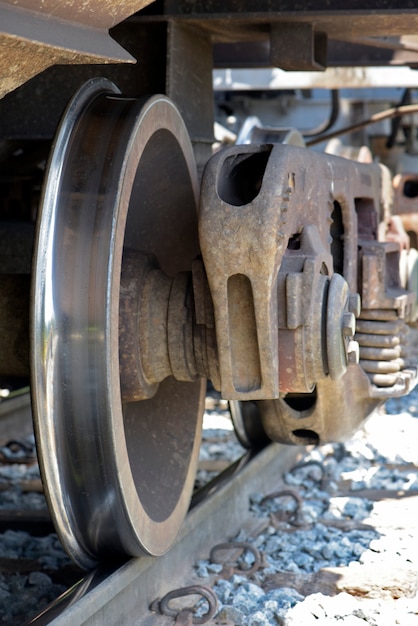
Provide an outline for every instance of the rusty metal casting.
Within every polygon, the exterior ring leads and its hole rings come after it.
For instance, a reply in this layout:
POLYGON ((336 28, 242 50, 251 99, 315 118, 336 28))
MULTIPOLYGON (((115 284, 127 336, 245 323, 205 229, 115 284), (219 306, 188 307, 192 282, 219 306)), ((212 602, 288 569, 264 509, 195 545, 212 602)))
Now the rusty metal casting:
MULTIPOLYGON (((417 112, 418 106, 401 104, 348 127, 321 133, 306 143, 297 130, 253 129, 248 133, 259 145, 234 146, 213 155, 213 66, 226 67, 235 50, 236 67, 272 64, 292 71, 377 62, 418 65, 412 36, 418 29, 418 10, 410 0, 370 0, 360 8, 355 0, 308 1, 269 3, 250 0, 0 0, 0 147, 2 166, 3 220, 17 219, 22 238, 38 213, 32 268, 25 248, 23 270, 12 260, 21 253, 11 238, 3 252, 13 269, 3 269, 0 302, 0 375, 31 376, 32 402, 39 460, 48 504, 65 549, 80 566, 90 568, 103 558, 162 554, 171 546, 189 508, 198 460, 206 378, 233 404, 234 422, 249 449, 270 439, 295 445, 347 439, 385 398, 406 394, 417 383, 417 370, 408 353, 408 330, 418 319, 418 175, 406 173, 395 179, 395 209, 391 173, 376 163, 367 148, 333 147, 341 155, 354 157, 358 162, 305 149, 341 133, 417 112), (52 141, 52 153, 45 169, 46 154, 52 141), (65 110, 71 91, 79 90, 65 110), (204 166, 199 209, 199 186, 204 166)), ((15 442, 0 450, 2 459, 27 453, 15 442)), ((176 616, 177 623, 202 623, 185 610, 176 616)), ((230 120, 237 110, 224 100, 216 105, 230 120)), ((217 598, 198 589, 209 601, 209 620, 217 598)), ((395 122, 389 143, 393 143, 400 127, 395 122)), ((415 132, 404 130, 411 148, 415 132)), ((328 81, 348 74, 335 72, 328 81)), ((167 609, 170 593, 160 604, 167 609)))
POLYGON ((341 275, 336 273, 330 278, 322 273, 328 260, 326 252, 322 245, 317 226, 310 224, 305 226, 297 240, 297 249, 288 248, 283 257, 277 281, 278 300, 285 303, 285 316, 281 315, 282 311, 279 307, 279 382, 280 392, 296 392, 307 393, 312 392, 316 383, 328 376, 333 380, 337 380, 345 373, 348 363, 358 363, 358 345, 353 339, 355 328, 355 317, 360 313, 360 299, 358 294, 350 294, 347 283, 341 275))
POLYGON ((379 404, 382 400, 373 399, 373 391, 369 380, 363 369, 358 365, 350 367, 341 379, 334 381, 328 378, 318 382, 313 392, 309 394, 284 394, 280 399, 258 401, 257 404, 264 429, 271 440, 300 445, 312 444, 316 445, 329 441, 341 441, 353 434, 361 425, 365 419, 379 404))
POLYGON ((211 159, 204 174, 199 228, 202 252, 214 305, 222 390, 224 397, 236 400, 276 398, 283 392, 311 392, 317 382, 329 376, 336 380, 343 375, 350 361, 356 361, 357 347, 349 341, 354 333, 355 316, 359 308, 357 289, 357 226, 353 198, 372 197, 379 207, 380 176, 379 167, 353 163, 327 155, 315 154, 293 146, 264 145, 231 147, 211 159), (331 227, 336 202, 341 207, 344 225, 343 236, 332 238, 331 227), (334 271, 335 249, 343 247, 340 273, 334 271))
POLYGON ((230 400, 255 402, 265 431, 270 439, 292 443, 313 443, 344 438, 354 431, 383 398, 407 393, 417 381, 417 371, 406 359, 404 333, 407 323, 413 319, 416 295, 402 288, 399 276, 399 251, 403 241, 380 242, 381 225, 389 224, 392 199, 387 170, 379 165, 354 162, 330 155, 313 153, 298 147, 280 145, 233 146, 212 157, 203 177, 199 230, 202 254, 213 299, 222 393, 230 400), (355 329, 358 316, 360 320, 357 336, 355 329))
POLYGON ((231 147, 210 159, 203 181, 199 227, 203 261, 197 254, 187 270, 170 272, 152 253, 124 246, 119 305, 119 349, 122 401, 126 403, 153 398, 162 382, 171 377, 180 382, 193 382, 206 377, 231 401, 260 401, 263 408, 263 427, 269 438, 296 443, 316 442, 342 436, 356 428, 370 408, 370 400, 404 394, 416 383, 416 370, 408 361, 406 353, 406 325, 416 319, 416 296, 402 287, 399 275, 399 243, 378 241, 380 219, 390 219, 386 172, 376 165, 351 162, 332 155, 315 154, 300 147, 277 145, 231 147), (347 389, 365 396, 365 407, 360 401, 348 425, 330 416, 320 395, 332 393, 344 408, 349 400, 347 389), (276 398, 275 409, 268 406, 276 398), (345 383, 333 387, 342 378, 345 383))
MULTIPOLYGON (((360 163, 290 145, 264 144, 231 147, 215 155, 207 164, 202 183, 199 222, 200 253, 195 227, 196 216, 191 214, 186 237, 181 234, 182 209, 178 209, 176 227, 186 249, 183 263, 177 250, 172 250, 171 232, 154 230, 152 213, 130 210, 120 255, 120 287, 118 291, 117 353, 121 403, 128 413, 137 402, 155 400, 173 384, 196 383, 207 376, 229 401, 257 401, 263 429, 270 439, 294 443, 313 443, 344 438, 357 428, 381 398, 404 393, 416 382, 416 371, 406 359, 402 332, 413 316, 416 297, 401 287, 399 276, 399 243, 378 241, 379 224, 389 213, 387 174, 379 165, 360 163), (345 417, 354 395, 358 398, 354 409, 345 417), (360 313, 361 327, 356 340, 355 326, 360 313)), ((140 145, 144 153, 137 175, 144 184, 135 183, 138 205, 152 206, 145 182, 152 175, 150 163, 165 152, 179 159, 170 181, 185 191, 184 202, 190 203, 194 194, 181 150, 171 144, 170 133, 155 132, 147 144, 140 145)), ((128 116, 134 101, 110 97, 102 106, 120 123, 128 116)), ((159 226, 171 215, 168 184, 159 226)), ((87 184, 77 167, 74 174, 77 189, 87 184)), ((93 116, 88 138, 93 146, 97 125, 93 116)), ((65 148, 56 160, 66 158, 65 148)), ((117 91, 106 80, 106 89, 117 91)))
POLYGON ((220 385, 218 370, 212 304, 203 265, 198 259, 192 263, 193 272, 182 272, 170 277, 162 271, 155 257, 133 250, 125 250, 122 265, 119 328, 120 356, 120 378, 123 403, 153 398, 158 389, 160 382, 172 375, 177 381, 194 382, 200 377, 210 378, 217 389, 220 385))

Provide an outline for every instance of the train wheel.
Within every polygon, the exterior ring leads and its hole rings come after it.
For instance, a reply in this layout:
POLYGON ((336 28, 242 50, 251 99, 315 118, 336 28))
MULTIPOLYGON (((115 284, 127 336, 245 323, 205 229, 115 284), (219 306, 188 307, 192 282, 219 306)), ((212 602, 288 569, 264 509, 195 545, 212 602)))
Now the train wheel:
POLYGON ((257 402, 245 401, 230 401, 229 405, 235 433, 242 446, 248 449, 259 449, 266 445, 271 441, 268 437, 263 427, 259 408, 257 402))
POLYGON ((137 402, 122 398, 119 329, 121 278, 125 250, 143 251, 156 257, 162 270, 170 276, 189 269, 199 251, 197 229, 197 174, 191 146, 184 123, 174 105, 162 95, 143 102, 122 97, 115 85, 104 79, 94 79, 83 86, 67 108, 54 143, 45 185, 35 252, 32 297, 31 363, 34 417, 39 458, 50 507, 58 533, 69 555, 82 567, 91 567, 97 560, 114 555, 160 555, 170 547, 186 514, 193 487, 199 449, 205 381, 180 382, 170 377, 161 382, 154 396, 137 402))

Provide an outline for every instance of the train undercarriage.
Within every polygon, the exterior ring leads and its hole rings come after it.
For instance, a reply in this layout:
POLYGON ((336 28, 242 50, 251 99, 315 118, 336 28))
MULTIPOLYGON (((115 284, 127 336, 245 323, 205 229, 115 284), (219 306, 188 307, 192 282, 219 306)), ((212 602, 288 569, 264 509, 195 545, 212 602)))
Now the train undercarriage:
POLYGON ((61 541, 72 558, 84 568, 116 555, 163 554, 172 544, 189 506, 197 463, 206 380, 229 401, 238 436, 249 449, 270 440, 302 445, 341 440, 353 433, 384 400, 409 393, 418 381, 417 359, 413 347, 417 315, 417 232, 418 162, 414 160, 417 109, 410 86, 388 111, 379 111, 362 125, 334 130, 336 115, 310 135, 299 128, 250 121, 248 111, 296 97, 284 82, 273 90, 249 95, 241 84, 237 92, 214 91, 214 69, 280 68, 284 72, 323 73, 318 84, 343 89, 345 74, 332 73, 333 68, 416 67, 418 10, 400 1, 326 2, 203 2, 189 0, 86 2, 1 2, 0 199, 0 257, 2 280, 0 303, 0 384, 13 387, 30 379, 38 452, 48 501, 61 541), (357 130, 380 122, 380 140, 365 146, 357 130), (354 144, 333 141, 338 134, 353 139, 354 144), (242 129, 233 134, 227 123, 242 129))

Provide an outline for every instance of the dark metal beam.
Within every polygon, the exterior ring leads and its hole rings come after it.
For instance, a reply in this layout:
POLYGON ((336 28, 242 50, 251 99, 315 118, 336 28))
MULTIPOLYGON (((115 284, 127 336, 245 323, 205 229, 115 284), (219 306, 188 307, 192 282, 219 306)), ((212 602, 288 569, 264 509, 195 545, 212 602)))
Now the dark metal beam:
MULTIPOLYGON (((328 40, 326 64, 329 67, 394 66, 403 65, 414 66, 418 65, 418 51, 402 48, 386 47, 382 48, 375 45, 368 45, 354 41, 338 41, 331 39, 328 40)), ((231 43, 218 43, 214 45, 214 67, 219 69, 226 68, 267 68, 273 66, 270 50, 270 42, 267 38, 262 41, 231 43)), ((277 66, 283 69, 289 69, 282 64, 280 58, 276 56, 277 66)))
POLYGON ((137 14, 145 19, 166 19, 170 18, 193 22, 210 31, 215 41, 239 41, 254 40, 269 31, 271 24, 283 22, 305 22, 315 25, 315 31, 327 34, 329 38, 337 39, 358 36, 393 36, 418 32, 418 6, 408 0, 346 0, 309 0, 293 2, 288 0, 166 0, 151 6, 151 10, 137 14))

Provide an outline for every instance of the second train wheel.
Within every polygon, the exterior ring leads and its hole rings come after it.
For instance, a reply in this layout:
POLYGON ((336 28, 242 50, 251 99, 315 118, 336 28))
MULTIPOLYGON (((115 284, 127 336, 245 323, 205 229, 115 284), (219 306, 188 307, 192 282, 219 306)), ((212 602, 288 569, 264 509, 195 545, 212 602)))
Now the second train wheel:
POLYGON ((143 102, 122 97, 115 85, 104 79, 94 79, 82 87, 67 109, 56 138, 49 165, 39 219, 32 296, 32 392, 38 452, 49 505, 62 543, 74 561, 83 567, 90 567, 99 560, 114 555, 163 554, 171 545, 187 511, 193 487, 199 450, 205 381, 187 383, 168 378, 161 383, 154 397, 141 401, 122 402, 119 359, 119 298, 124 249, 143 251, 156 257, 162 270, 169 276, 190 269, 192 260, 199 252, 197 230, 197 174, 191 146, 184 123, 174 105, 162 95, 143 102))
POLYGON ((268 437, 263 427, 258 403, 249 401, 230 401, 229 406, 232 420, 236 436, 243 447, 247 449, 258 449, 263 447, 271 441, 268 437))

